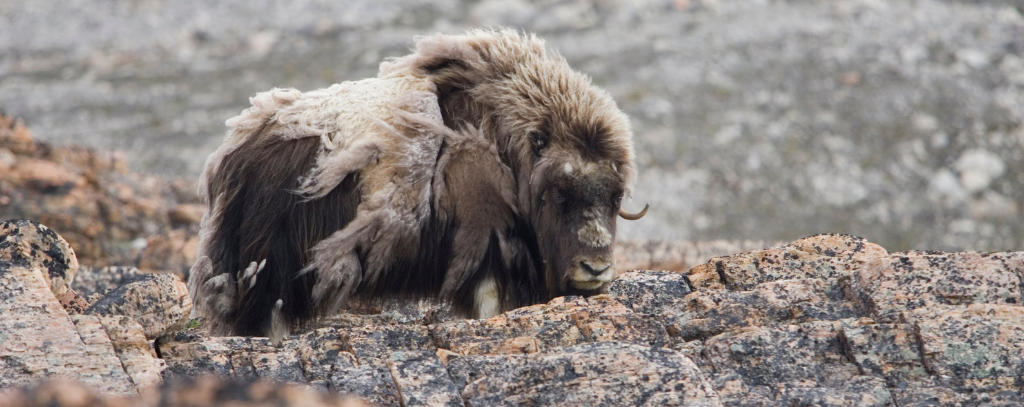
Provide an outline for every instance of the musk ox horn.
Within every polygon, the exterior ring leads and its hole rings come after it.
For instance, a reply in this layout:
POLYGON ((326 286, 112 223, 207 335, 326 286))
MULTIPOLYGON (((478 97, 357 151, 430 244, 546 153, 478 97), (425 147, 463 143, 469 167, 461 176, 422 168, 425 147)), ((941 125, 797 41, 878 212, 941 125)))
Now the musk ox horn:
POLYGON ((627 220, 637 220, 643 217, 647 212, 649 208, 649 204, 645 204, 645 208, 640 212, 636 214, 631 214, 627 212, 620 208, 619 216, 627 220))

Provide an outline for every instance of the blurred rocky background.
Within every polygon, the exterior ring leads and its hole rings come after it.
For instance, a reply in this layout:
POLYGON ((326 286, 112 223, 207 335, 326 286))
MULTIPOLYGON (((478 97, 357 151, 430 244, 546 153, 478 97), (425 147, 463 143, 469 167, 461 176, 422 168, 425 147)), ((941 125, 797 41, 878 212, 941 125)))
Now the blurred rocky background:
MULTIPOLYGON (((117 202, 95 205, 106 216, 137 216, 156 209, 155 224, 138 223, 125 236, 148 236, 173 221, 172 206, 194 204, 177 185, 149 185, 144 177, 125 177, 121 165, 150 174, 195 178, 205 158, 222 140, 225 120, 248 106, 247 97, 276 86, 308 90, 375 75, 380 60, 406 53, 415 35, 502 24, 538 33, 575 66, 610 91, 633 120, 641 173, 630 211, 649 201, 653 208, 644 220, 620 224, 621 238, 705 241, 716 239, 791 240, 823 231, 857 234, 892 251, 915 249, 966 250, 1020 250, 1024 242, 1024 223, 1017 221, 1024 196, 1024 16, 1024 1, 732 0, 512 0, 194 1, 127 0, 123 1, 0 0, 0 110, 24 119, 37 138, 55 146, 80 145, 125 153, 88 164, 114 177, 98 182, 80 172, 63 179, 39 181, 39 189, 122 185, 117 202), (140 188, 172 200, 171 207, 154 209, 133 196, 140 188)), ((43 222, 61 232, 86 259, 92 249, 59 225, 73 218, 43 222)), ((186 205, 175 215, 187 222, 192 215, 186 205)), ((24 153, 42 160, 48 152, 24 153)), ((97 236, 122 231, 91 230, 97 236)))

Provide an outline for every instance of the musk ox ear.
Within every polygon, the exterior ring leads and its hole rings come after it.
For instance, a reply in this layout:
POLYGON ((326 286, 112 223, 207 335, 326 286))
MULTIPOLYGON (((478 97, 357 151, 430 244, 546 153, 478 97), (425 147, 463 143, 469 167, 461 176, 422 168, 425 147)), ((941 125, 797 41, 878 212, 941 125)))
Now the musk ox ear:
POLYGON ((467 89, 479 83, 484 79, 487 65, 479 50, 472 45, 471 37, 464 35, 453 35, 435 34, 417 38, 415 47, 412 54, 402 57, 391 59, 381 63, 379 77, 384 78, 407 75, 431 78, 438 87, 438 93, 446 93, 454 89, 467 89))

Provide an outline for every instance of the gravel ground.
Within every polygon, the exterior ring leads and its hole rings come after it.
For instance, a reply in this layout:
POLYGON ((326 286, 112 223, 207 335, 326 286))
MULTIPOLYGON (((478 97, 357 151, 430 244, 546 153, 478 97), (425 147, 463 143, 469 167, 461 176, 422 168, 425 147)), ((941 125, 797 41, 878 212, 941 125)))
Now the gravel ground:
POLYGON ((39 139, 126 150, 136 170, 193 177, 224 134, 224 121, 246 107, 250 95, 273 87, 320 88, 336 82, 373 76, 381 59, 406 54, 414 35, 436 32, 456 33, 470 27, 506 25, 536 32, 574 65, 610 91, 633 120, 641 171, 637 193, 626 209, 638 209, 650 201, 653 210, 643 221, 620 224, 620 237, 693 240, 736 239, 790 240, 823 231, 858 234, 891 250, 1020 250, 1024 244, 1024 225, 1019 220, 1024 187, 1024 1, 793 0, 789 1, 709 0, 545 0, 305 1, 0 0, 0 109, 24 118, 39 139))

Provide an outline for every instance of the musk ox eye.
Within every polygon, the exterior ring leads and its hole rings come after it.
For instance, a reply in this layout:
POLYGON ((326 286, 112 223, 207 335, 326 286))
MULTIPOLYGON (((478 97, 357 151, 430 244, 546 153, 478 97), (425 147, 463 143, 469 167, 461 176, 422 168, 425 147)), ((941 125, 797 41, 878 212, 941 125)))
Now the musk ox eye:
POLYGON ((557 204, 561 204, 565 202, 565 191, 561 188, 557 187, 553 189, 552 194, 552 198, 557 204))
POLYGON ((622 200, 623 198, 623 192, 619 192, 613 195, 613 207, 617 208, 621 207, 622 200))
POLYGON ((542 150, 547 147, 550 137, 546 132, 537 130, 529 132, 529 136, 533 149, 534 155, 539 156, 542 150))

